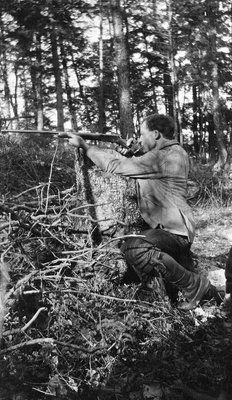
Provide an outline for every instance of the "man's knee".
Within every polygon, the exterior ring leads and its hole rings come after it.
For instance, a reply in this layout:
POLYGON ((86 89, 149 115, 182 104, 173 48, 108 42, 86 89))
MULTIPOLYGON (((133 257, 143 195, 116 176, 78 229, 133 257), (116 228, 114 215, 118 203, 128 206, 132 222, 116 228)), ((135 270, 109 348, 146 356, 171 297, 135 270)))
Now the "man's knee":
POLYGON ((131 238, 125 242, 121 249, 124 254, 126 260, 128 264, 133 266, 133 267, 141 278, 143 279, 150 275, 157 275, 158 272, 163 272, 159 269, 162 269, 161 253, 160 249, 157 248, 153 245, 141 239, 137 238, 131 238))

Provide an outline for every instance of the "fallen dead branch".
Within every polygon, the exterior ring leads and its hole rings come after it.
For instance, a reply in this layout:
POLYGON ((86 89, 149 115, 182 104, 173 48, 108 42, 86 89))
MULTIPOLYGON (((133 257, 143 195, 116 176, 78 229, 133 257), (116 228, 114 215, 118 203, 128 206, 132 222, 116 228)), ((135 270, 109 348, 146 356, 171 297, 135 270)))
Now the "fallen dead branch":
POLYGON ((106 347, 97 347, 92 349, 88 349, 81 346, 76 346, 78 345, 62 342, 61 342, 52 338, 38 338, 40 339, 35 339, 20 343, 20 344, 15 345, 3 350, 0 350, 0 356, 2 356, 10 352, 16 351, 21 349, 25 347, 39 345, 49 344, 53 346, 55 345, 65 347, 71 348, 71 349, 85 353, 92 354, 94 354, 98 352, 102 352, 106 350, 106 347))
POLYGON ((16 283, 6 294, 5 299, 6 304, 8 300, 12 295, 16 297, 17 297, 18 292, 22 291, 22 288, 28 283, 30 279, 38 273, 38 271, 32 271, 27 275, 25 276, 16 283))
POLYGON ((7 285, 9 281, 8 266, 5 262, 1 260, 0 263, 0 341, 2 337, 2 329, 4 320, 5 308, 5 294, 7 285))
POLYGON ((0 227, 0 231, 5 230, 5 229, 15 227, 19 225, 19 222, 17 221, 7 221, 9 222, 1 223, 0 227))
POLYGON ((23 328, 16 329, 5 331, 3 332, 2 336, 14 335, 14 334, 22 332, 25 332, 32 324, 38 317, 41 312, 46 310, 46 308, 45 307, 41 307, 41 308, 37 310, 37 311, 27 324, 22 327, 23 328))

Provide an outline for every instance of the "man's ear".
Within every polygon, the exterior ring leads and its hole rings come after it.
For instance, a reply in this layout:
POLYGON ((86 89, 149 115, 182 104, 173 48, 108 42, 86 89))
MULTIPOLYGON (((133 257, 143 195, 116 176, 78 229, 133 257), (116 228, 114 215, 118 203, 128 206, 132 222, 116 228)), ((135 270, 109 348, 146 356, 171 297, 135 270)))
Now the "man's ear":
POLYGON ((152 131, 156 134, 155 135, 156 140, 160 139, 161 135, 161 133, 157 130, 152 131))

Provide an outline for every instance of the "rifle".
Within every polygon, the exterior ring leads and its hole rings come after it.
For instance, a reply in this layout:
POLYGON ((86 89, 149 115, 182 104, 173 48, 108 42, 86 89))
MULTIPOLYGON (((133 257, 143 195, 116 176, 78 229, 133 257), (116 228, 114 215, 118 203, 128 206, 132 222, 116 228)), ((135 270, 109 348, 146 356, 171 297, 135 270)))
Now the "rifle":
POLYGON ((81 137, 86 140, 107 142, 114 143, 115 143, 124 148, 130 150, 126 143, 127 142, 118 135, 114 134, 90 133, 92 132, 81 131, 73 132, 74 131, 66 132, 62 131, 36 130, 14 130, 8 129, 6 130, 1 130, 0 132, 1 134, 14 133, 38 134, 47 135, 55 135, 59 138, 63 139, 68 138, 70 138, 70 135, 77 135, 81 137))

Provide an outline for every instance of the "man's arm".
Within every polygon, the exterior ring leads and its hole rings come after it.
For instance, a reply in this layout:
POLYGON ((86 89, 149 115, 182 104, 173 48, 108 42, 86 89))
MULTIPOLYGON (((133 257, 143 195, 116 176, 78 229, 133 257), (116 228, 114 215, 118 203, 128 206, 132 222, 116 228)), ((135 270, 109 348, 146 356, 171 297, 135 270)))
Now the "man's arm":
POLYGON ((69 143, 76 147, 81 148, 85 151, 87 156, 92 160, 95 165, 99 167, 103 171, 128 177, 144 179, 149 178, 153 176, 160 177, 162 176, 162 160, 160 160, 160 152, 153 150, 145 154, 140 157, 136 157, 128 158, 120 154, 113 150, 104 150, 95 146, 87 144, 84 139, 78 136, 69 133, 69 143))
POLYGON ((142 156, 129 158, 121 156, 115 151, 109 152, 104 152, 100 149, 96 147, 96 150, 91 147, 88 150, 86 154, 98 167, 104 171, 111 173, 133 178, 146 179, 155 176, 157 177, 162 175, 162 169, 160 163, 156 162, 159 160, 154 161, 154 156, 149 152, 142 156))

